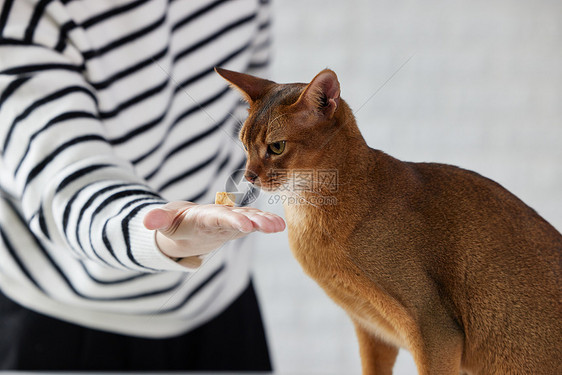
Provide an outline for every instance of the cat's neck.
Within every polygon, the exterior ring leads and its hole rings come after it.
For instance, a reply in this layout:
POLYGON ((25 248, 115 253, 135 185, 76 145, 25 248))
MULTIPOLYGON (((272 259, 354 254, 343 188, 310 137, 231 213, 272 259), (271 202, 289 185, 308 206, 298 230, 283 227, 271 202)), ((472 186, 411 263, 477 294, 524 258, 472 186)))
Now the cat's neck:
POLYGON ((372 173, 376 168, 381 152, 371 149, 367 144, 360 132, 350 108, 342 101, 342 109, 336 113, 336 126, 325 144, 323 149, 326 155, 323 159, 323 164, 316 167, 313 179, 315 183, 311 184, 312 189, 295 192, 284 201, 284 207, 290 231, 326 234, 330 238, 330 231, 334 231, 337 226, 339 234, 352 230, 355 223, 350 220, 361 201, 368 198, 376 188, 371 179, 372 173))
POLYGON ((342 101, 343 107, 337 113, 335 130, 323 149, 323 164, 313 167, 322 172, 332 173, 331 177, 335 184, 323 183, 319 175, 313 176, 319 184, 312 184, 313 190, 297 192, 292 199, 286 199, 284 206, 290 231, 298 231, 323 228, 331 228, 340 232, 351 232, 363 217, 370 214, 370 210, 378 210, 387 200, 392 198, 397 190, 403 191, 411 189, 414 180, 411 169, 408 165, 378 150, 369 147, 360 132, 350 108, 342 101))
POLYGON ((325 152, 327 164, 320 167, 335 172, 337 181, 337 185, 335 189, 330 190, 330 186, 318 185, 314 194, 325 196, 333 196, 339 198, 344 202, 350 202, 350 198, 355 198, 367 188, 373 188, 373 181, 367 181, 364 179, 369 177, 376 168, 376 164, 380 162, 378 154, 382 153, 372 149, 368 146, 359 129, 352 111, 345 101, 341 100, 341 108, 339 108, 335 115, 336 122, 335 129, 328 139, 325 146, 325 152))

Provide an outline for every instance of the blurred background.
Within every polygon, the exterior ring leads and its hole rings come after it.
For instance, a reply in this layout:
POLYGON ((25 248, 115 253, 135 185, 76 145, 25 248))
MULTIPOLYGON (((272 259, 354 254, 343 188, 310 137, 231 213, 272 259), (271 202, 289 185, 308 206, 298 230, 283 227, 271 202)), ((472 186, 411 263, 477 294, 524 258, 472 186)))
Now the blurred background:
MULTIPOLYGON (((337 72, 342 89, 342 96, 354 110, 360 127, 369 145, 403 160, 444 162, 473 170, 497 181, 536 210, 560 231, 562 227, 562 2, 558 0, 450 0, 446 1, 362 0, 273 0, 274 55, 271 78, 278 82, 308 82, 322 69, 328 67, 337 72)), ((286 233, 256 237, 255 278, 262 305, 276 370, 280 374, 360 374, 360 362, 353 328, 348 318, 301 269, 289 251, 286 233)), ((394 374, 416 374, 415 365, 407 352, 401 352, 394 374)), ((273 212, 282 213, 281 205, 269 205, 262 195, 258 205, 273 212)))

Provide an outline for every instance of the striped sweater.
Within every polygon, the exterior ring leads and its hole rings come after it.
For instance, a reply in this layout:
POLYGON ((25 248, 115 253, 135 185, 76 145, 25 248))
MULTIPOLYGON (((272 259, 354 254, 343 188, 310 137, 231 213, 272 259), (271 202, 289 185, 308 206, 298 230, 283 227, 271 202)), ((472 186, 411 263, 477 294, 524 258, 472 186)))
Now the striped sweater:
POLYGON ((215 191, 222 191, 229 173, 244 166, 244 155, 236 135, 244 108, 239 99, 213 71, 214 65, 261 75, 268 61, 269 25, 267 1, 254 0, 2 0, 0 8, 0 289, 10 298, 34 311, 93 328, 144 337, 169 337, 184 333, 219 314, 242 291, 249 279, 249 244, 235 241, 209 256, 199 269, 184 268, 159 252, 154 241, 154 233, 141 225, 145 213, 173 199, 212 203, 215 191))

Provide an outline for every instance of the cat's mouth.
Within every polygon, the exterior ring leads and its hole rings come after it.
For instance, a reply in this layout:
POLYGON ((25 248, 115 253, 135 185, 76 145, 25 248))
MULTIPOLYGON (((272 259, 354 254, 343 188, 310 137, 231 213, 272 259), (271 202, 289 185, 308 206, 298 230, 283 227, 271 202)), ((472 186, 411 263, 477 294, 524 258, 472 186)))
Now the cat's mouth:
POLYGON ((274 171, 270 171, 264 175, 260 176, 257 174, 247 169, 245 175, 246 180, 256 187, 264 191, 269 192, 277 192, 282 189, 287 184, 283 180, 283 178, 279 178, 280 174, 274 171))

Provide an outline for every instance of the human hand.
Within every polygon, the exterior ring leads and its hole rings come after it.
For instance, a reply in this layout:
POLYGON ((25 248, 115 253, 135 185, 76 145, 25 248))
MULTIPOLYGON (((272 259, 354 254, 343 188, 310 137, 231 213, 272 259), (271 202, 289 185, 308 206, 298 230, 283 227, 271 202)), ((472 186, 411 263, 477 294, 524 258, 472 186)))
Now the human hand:
POLYGON ((220 248, 225 242, 243 237, 255 231, 260 231, 266 233, 282 232, 285 228, 285 223, 282 218, 274 214, 249 207, 229 207, 215 204, 199 205, 191 202, 178 201, 169 203, 162 207, 149 211, 144 218, 144 224, 147 229, 156 231, 156 242, 160 250, 170 258, 187 258, 191 265, 200 265, 198 256, 207 254, 216 249, 220 248))

